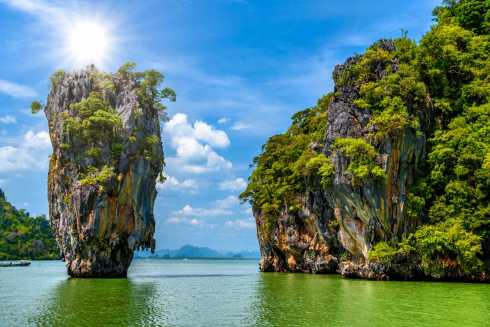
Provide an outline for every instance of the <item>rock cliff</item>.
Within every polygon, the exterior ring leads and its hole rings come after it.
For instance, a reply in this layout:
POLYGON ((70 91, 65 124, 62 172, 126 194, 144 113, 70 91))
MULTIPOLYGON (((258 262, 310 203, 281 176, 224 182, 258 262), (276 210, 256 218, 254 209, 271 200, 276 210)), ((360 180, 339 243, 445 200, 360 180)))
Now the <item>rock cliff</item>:
MULTIPOLYGON (((408 114, 420 122, 416 127, 408 125, 394 128, 377 138, 378 126, 373 121, 373 113, 368 109, 360 108, 353 103, 361 96, 353 80, 339 81, 359 58, 349 58, 345 64, 336 67, 333 76, 337 86, 335 90, 336 95, 328 108, 328 119, 323 152, 330 157, 334 167, 333 183, 326 191, 327 205, 333 210, 334 218, 339 224, 339 239, 341 244, 353 258, 367 260, 369 250, 376 242, 396 239, 401 235, 412 231, 420 222, 420 215, 414 221, 406 216, 408 190, 417 177, 418 164, 425 159, 426 134, 424 129, 430 121, 430 110, 429 103, 422 103, 410 108, 408 114), (381 176, 374 176, 371 171, 367 179, 358 184, 353 168, 349 167, 356 159, 345 147, 335 146, 342 139, 351 141, 357 139, 362 140, 367 149, 353 149, 364 151, 371 148, 375 150, 371 159, 374 169, 380 168, 381 176)), ((398 58, 393 57, 388 64, 379 63, 372 68, 374 75, 372 82, 377 82, 389 73, 397 73, 398 58)), ((391 41, 380 41, 375 47, 389 53, 395 52, 395 44, 391 41)), ((357 147, 361 145, 351 144, 357 147)))
MULTIPOLYGON (((326 107, 327 114, 326 127, 322 146, 316 145, 316 152, 325 154, 330 160, 334 172, 328 187, 323 187, 316 181, 310 180, 305 192, 299 196, 301 204, 301 210, 290 213, 286 209, 281 212, 271 232, 263 230, 263 218, 259 210, 255 214, 259 227, 259 241, 262 251, 260 266, 262 271, 295 271, 321 273, 336 272, 340 261, 338 257, 343 251, 344 257, 362 264, 368 260, 368 252, 374 244, 380 241, 395 239, 401 234, 413 231, 418 222, 406 220, 407 193, 416 176, 417 165, 425 156, 425 134, 420 125, 416 128, 406 126, 374 141, 377 126, 370 124, 373 114, 367 109, 358 108, 354 103, 360 96, 354 76, 349 76, 349 71, 361 60, 360 56, 347 59, 345 64, 336 66, 333 75, 336 85, 334 93, 326 107), (362 151, 373 150, 372 165, 368 169, 382 172, 382 177, 368 176, 362 183, 358 181, 349 166, 356 158, 335 143, 339 139, 350 141, 359 140, 363 143, 351 145, 362 151), (366 146, 367 150, 360 148, 366 146)), ((389 63, 381 63, 372 68, 374 81, 379 81, 387 74, 387 70, 396 73, 398 60, 393 57, 389 63)), ((389 53, 395 52, 395 43, 387 40, 378 42, 375 47, 389 53)), ((422 121, 428 121, 427 107, 413 108, 413 114, 418 115, 422 121)))
POLYGON ((391 40, 379 40, 362 54, 347 59, 344 64, 336 66, 333 73, 334 90, 320 100, 316 106, 295 114, 288 132, 270 138, 254 161, 255 169, 241 198, 251 203, 256 222, 261 255, 260 270, 265 271, 339 273, 346 277, 376 279, 430 279, 488 281, 490 268, 490 233, 488 229, 490 206, 490 138, 487 132, 490 117, 489 54, 485 47, 490 45, 488 22, 490 7, 487 2, 478 0, 463 0, 443 4, 434 11, 437 23, 418 44, 404 36, 391 40))
POLYGON ((101 73, 93 66, 83 70, 70 73, 56 72, 51 79, 51 89, 44 111, 47 118, 53 150, 50 161, 48 180, 48 193, 50 221, 67 266, 68 274, 75 277, 125 277, 135 249, 155 249, 154 231, 155 223, 153 208, 156 195, 155 183, 161 173, 164 163, 160 129, 160 118, 163 107, 159 102, 165 95, 175 96, 168 88, 163 91, 156 89, 163 77, 155 71, 134 73, 132 64, 127 64, 114 74, 101 73))

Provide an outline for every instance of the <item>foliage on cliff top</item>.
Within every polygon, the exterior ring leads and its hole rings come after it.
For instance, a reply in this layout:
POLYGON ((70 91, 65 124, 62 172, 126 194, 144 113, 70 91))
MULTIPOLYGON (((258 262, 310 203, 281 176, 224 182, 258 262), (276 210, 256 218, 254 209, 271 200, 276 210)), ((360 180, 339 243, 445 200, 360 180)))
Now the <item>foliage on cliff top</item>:
POLYGON ((88 97, 70 106, 70 110, 63 112, 61 117, 64 126, 62 144, 64 151, 70 153, 70 156, 66 155, 69 160, 73 160, 72 155, 80 167, 80 181, 82 185, 99 185, 102 187, 107 178, 103 178, 106 169, 114 170, 123 148, 123 140, 120 134, 122 123, 121 119, 114 108, 102 97, 101 93, 93 92, 88 97))
POLYGON ((162 102, 163 100, 176 101, 176 94, 174 90, 170 88, 160 88, 160 87, 164 80, 163 74, 155 70, 148 70, 141 72, 135 71, 136 64, 133 62, 127 62, 118 69, 116 76, 125 79, 130 79, 136 81, 138 84, 137 94, 139 99, 140 105, 143 107, 155 109, 161 113, 167 108, 162 102))
MULTIPOLYGON (((113 102, 113 95, 123 91, 127 87, 135 87, 135 91, 138 101, 138 107, 134 110, 132 119, 136 120, 143 115, 158 116, 161 120, 166 121, 165 105, 161 101, 166 100, 175 101, 176 97, 175 93, 172 89, 160 87, 164 79, 162 74, 154 69, 141 72, 135 71, 135 63, 129 62, 119 68, 115 74, 100 72, 93 65, 87 68, 92 87, 90 94, 85 98, 76 103, 72 104, 55 119, 61 120, 63 128, 61 143, 62 155, 58 158, 54 157, 55 160, 66 160, 78 166, 79 178, 82 185, 98 185, 101 190, 111 180, 117 175, 118 162, 124 150, 128 147, 138 149, 140 155, 148 160, 157 167, 161 167, 163 159, 160 154, 161 150, 160 133, 159 129, 134 128, 130 136, 122 135, 122 120, 113 102)), ((52 90, 58 88, 68 76, 64 71, 57 71, 50 77, 52 90)), ((35 101, 31 107, 33 113, 40 111, 42 107, 41 102, 35 101)))
POLYGON ((359 94, 353 102, 358 108, 369 111, 372 116, 369 124, 371 137, 374 142, 378 142, 387 137, 394 137, 405 128, 410 127, 417 130, 420 126, 420 119, 425 120, 430 105, 430 98, 417 66, 418 50, 417 44, 403 35, 402 37, 392 40, 380 40, 367 49, 365 53, 356 57, 350 65, 344 65, 341 73, 336 78, 337 88, 346 85, 354 86, 359 94))
POLYGON ((18 210, 9 203, 5 198, 4 194, 0 189, 0 260, 38 259, 54 259, 59 258, 59 251, 49 225, 49 223, 45 216, 32 217, 23 209, 18 210))

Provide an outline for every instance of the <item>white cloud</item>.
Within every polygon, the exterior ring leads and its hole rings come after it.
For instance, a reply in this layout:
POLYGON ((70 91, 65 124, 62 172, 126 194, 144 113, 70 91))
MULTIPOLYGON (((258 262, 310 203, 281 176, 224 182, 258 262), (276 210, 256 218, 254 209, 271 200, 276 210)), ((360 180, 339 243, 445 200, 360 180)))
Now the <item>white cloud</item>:
POLYGON ((229 196, 224 199, 215 201, 214 207, 206 208, 196 208, 189 204, 186 205, 181 209, 177 211, 173 212, 172 217, 181 219, 185 217, 209 217, 228 216, 234 214, 233 207, 240 204, 239 199, 235 196, 229 196))
POLYGON ((193 193, 197 191, 198 187, 198 185, 196 181, 192 179, 188 179, 180 180, 175 177, 171 176, 166 176, 166 179, 164 183, 157 183, 157 188, 161 190, 172 190, 187 191, 193 193))
POLYGON ((233 214, 233 211, 228 208, 219 207, 213 208, 195 208, 188 204, 181 209, 173 213, 177 217, 210 217, 225 216, 233 214))
POLYGON ((0 79, 0 93, 4 93, 13 97, 22 98, 32 98, 36 96, 37 94, 34 90, 26 86, 0 79))
POLYGON ((223 117, 219 119, 218 122, 220 124, 224 124, 229 120, 225 117, 223 117))
POLYGON ((226 180, 220 183, 219 186, 220 190, 240 191, 242 191, 246 188, 247 184, 247 182, 242 178, 235 178, 237 179, 230 180, 226 180))
POLYGON ((167 218, 167 223, 172 224, 177 224, 181 223, 182 219, 181 219, 177 217, 172 217, 168 219, 167 218))
POLYGON ((23 137, 24 141, 23 145, 27 148, 42 149, 51 149, 51 145, 49 133, 46 131, 41 131, 36 133, 32 131, 28 131, 23 137))
POLYGON ((232 168, 232 164, 214 151, 213 146, 220 147, 227 147, 230 143, 229 139, 224 131, 214 129, 212 126, 200 121, 195 122, 193 126, 189 123, 185 114, 177 113, 164 125, 164 132, 170 139, 170 146, 176 150, 176 156, 167 158, 167 164, 172 168, 179 171, 199 174, 214 171, 232 168))
POLYGON ((169 224, 175 224, 173 225, 181 224, 185 224, 193 226, 199 226, 203 227, 204 226, 212 228, 215 226, 211 224, 207 224, 202 220, 200 220, 196 218, 192 218, 178 217, 172 217, 168 219, 165 221, 169 224))
POLYGON ((40 0, 7 0, 4 2, 12 7, 17 9, 40 17, 45 16, 60 16, 62 11, 56 8, 56 7, 49 4, 44 1, 40 0))
POLYGON ((237 121, 239 122, 235 122, 231 128, 233 130, 242 130, 251 128, 252 126, 249 124, 243 123, 245 122, 237 121))
POLYGON ((227 135, 224 131, 214 129, 213 127, 201 121, 196 121, 194 124, 194 133, 197 139, 208 143, 213 146, 217 147, 222 148, 226 147, 230 145, 230 141, 227 135))
POLYGON ((206 123, 201 121, 197 121, 192 125, 188 122, 187 115, 182 113, 176 113, 165 125, 165 129, 171 136, 178 137, 185 137, 192 138, 215 147, 222 148, 228 147, 231 144, 226 132, 218 130, 206 123))
POLYGON ((254 223, 253 219, 249 219, 243 220, 245 219, 240 219, 238 220, 229 220, 225 222, 225 226, 237 229, 254 229, 256 226, 255 221, 254 223))
POLYGON ((222 208, 229 208, 235 205, 239 205, 240 203, 240 202, 237 196, 229 195, 231 196, 229 196, 222 200, 217 200, 216 203, 217 207, 222 208))
POLYGON ((195 225, 193 226, 198 225, 202 223, 200 220, 193 218, 195 219, 191 219, 189 222, 189 224, 193 225, 195 225))
POLYGON ((42 131, 36 133, 32 131, 28 131, 22 138, 19 146, 11 146, 11 145, 0 147, 0 172, 26 171, 39 170, 43 170, 47 168, 48 158, 51 148, 50 140, 48 132, 42 131))
POLYGON ((4 116, 1 116, 0 119, 0 123, 5 124, 15 124, 17 122, 15 117, 8 115, 4 116))

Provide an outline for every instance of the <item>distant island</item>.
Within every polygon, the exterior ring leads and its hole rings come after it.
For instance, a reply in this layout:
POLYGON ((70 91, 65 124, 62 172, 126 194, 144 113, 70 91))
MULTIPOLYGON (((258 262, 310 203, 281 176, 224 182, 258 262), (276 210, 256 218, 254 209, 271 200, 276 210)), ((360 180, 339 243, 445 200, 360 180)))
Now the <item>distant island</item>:
POLYGON ((234 251, 222 252, 206 247, 201 247, 190 245, 185 245, 177 249, 164 249, 156 250, 153 254, 149 252, 139 251, 135 253, 135 258, 144 258, 167 259, 181 259, 185 258, 190 259, 259 259, 260 255, 258 251, 234 251))

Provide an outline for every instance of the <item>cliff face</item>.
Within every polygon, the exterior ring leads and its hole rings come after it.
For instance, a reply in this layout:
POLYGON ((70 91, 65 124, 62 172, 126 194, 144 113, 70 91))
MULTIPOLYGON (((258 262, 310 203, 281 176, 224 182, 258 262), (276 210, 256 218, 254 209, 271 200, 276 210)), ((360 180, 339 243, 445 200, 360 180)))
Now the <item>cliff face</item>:
MULTIPOLYGON (((416 177, 419 162, 425 158, 425 134, 422 128, 429 120, 427 108, 413 108, 413 114, 418 116, 423 123, 415 128, 407 126, 393 131, 388 135, 376 138, 377 125, 370 123, 373 115, 369 109, 360 108, 354 104, 356 99, 360 98, 359 86, 349 72, 362 58, 354 57, 348 59, 345 64, 336 66, 333 75, 336 86, 334 94, 327 107, 327 119, 323 146, 313 145, 315 152, 324 154, 330 161, 333 167, 333 173, 327 188, 314 179, 308 181, 305 192, 298 196, 302 209, 292 213, 284 209, 273 224, 265 224, 261 210, 256 210, 255 215, 258 227, 258 236, 262 256, 259 267, 263 271, 291 271, 321 273, 331 273, 338 270, 346 274, 352 274, 368 261, 368 252, 376 242, 397 239, 405 233, 412 232, 421 221, 407 219, 407 194, 416 177), (351 165, 355 160, 350 153, 336 144, 337 139, 359 140, 368 146, 373 145, 374 154, 372 168, 383 174, 379 177, 368 175, 361 183, 357 182, 351 165)), ((389 63, 383 63, 371 68, 374 82, 378 81, 387 75, 387 70, 396 73, 398 62, 394 57, 389 63)), ((376 47, 390 53, 395 51, 395 44, 390 41, 381 41, 376 47)))
POLYGON ((260 267, 262 271, 337 272, 347 277, 377 279, 417 279, 490 281, 490 135, 488 131, 490 116, 490 63, 489 2, 482 0, 447 1, 435 10, 435 24, 418 44, 405 36, 391 40, 378 41, 361 54, 351 58, 334 69, 335 90, 320 100, 315 107, 296 113, 287 132, 270 138, 254 161, 256 166, 241 197, 251 203, 257 222, 257 230, 262 256, 260 267))
POLYGON ((301 199, 303 203, 299 212, 289 213, 285 210, 280 215, 276 223, 268 227, 264 216, 259 212, 254 212, 257 224, 257 232, 260 248, 261 256, 259 267, 261 271, 321 273, 334 273, 338 266, 338 255, 339 244, 337 238, 337 228, 331 224, 332 211, 328 205, 322 191, 308 192, 305 197, 301 199))
MULTIPOLYGON (((339 81, 359 58, 351 58, 343 65, 338 65, 334 71, 334 80, 337 84, 335 97, 328 107, 328 120, 323 151, 332 161, 334 168, 333 185, 326 190, 327 204, 333 210, 334 218, 340 227, 338 236, 342 247, 346 249, 355 261, 368 261, 368 253, 372 246, 379 241, 396 240, 402 235, 412 231, 420 222, 421 217, 411 221, 406 215, 408 190, 416 178, 419 163, 425 159, 425 151, 426 137, 423 128, 428 122, 429 107, 410 108, 411 114, 417 117, 422 124, 416 127, 410 126, 400 127, 381 137, 375 137, 379 127, 372 121, 373 115, 370 110, 362 109, 355 105, 354 101, 360 97, 359 89, 352 80, 339 81), (335 146, 337 139, 360 139, 374 146, 376 155, 372 158, 374 166, 381 168, 384 176, 380 178, 371 177, 361 183, 357 183, 349 166, 353 160, 346 152, 335 146)), ((373 67, 375 83, 387 75, 387 70, 397 73, 398 60, 394 57, 390 63, 373 67)), ((385 52, 395 52, 395 46, 392 41, 381 41, 377 46, 385 52)))
POLYGON ((125 276, 135 249, 154 249, 155 243, 153 237, 155 226, 153 207, 156 194, 155 184, 163 165, 163 152, 160 137, 159 114, 156 108, 142 100, 142 81, 131 73, 105 74, 91 67, 81 71, 72 73, 59 73, 52 78, 52 88, 44 111, 48 121, 53 151, 50 162, 48 181, 48 188, 50 221, 67 265, 69 275, 79 277, 106 276, 125 276))

